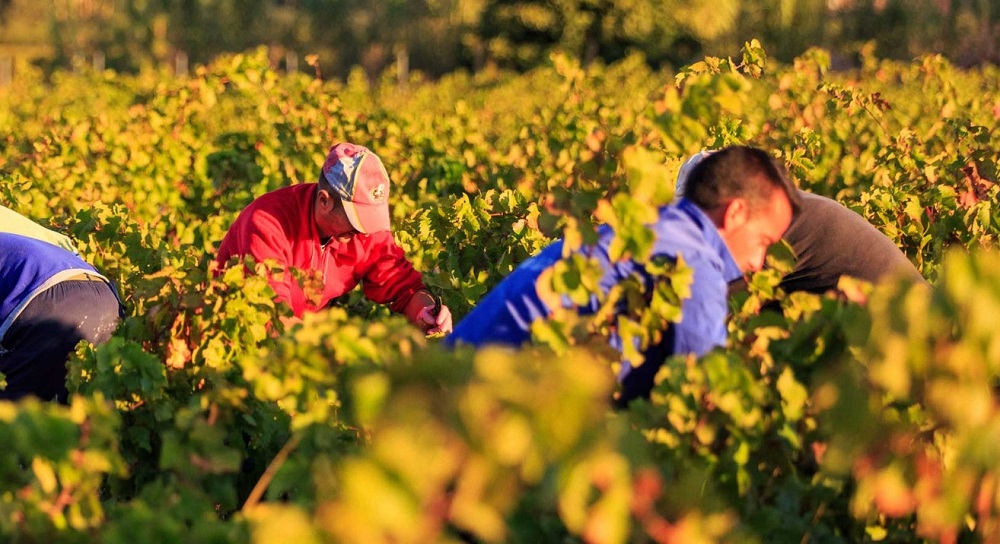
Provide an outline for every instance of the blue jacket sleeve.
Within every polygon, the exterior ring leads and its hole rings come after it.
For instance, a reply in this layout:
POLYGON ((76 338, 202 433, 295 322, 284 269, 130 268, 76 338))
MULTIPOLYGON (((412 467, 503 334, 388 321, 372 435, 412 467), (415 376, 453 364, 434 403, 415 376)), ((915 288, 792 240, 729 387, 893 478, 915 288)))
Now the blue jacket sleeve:
POLYGON ((726 323, 727 307, 727 284, 721 271, 712 263, 701 257, 696 256, 686 263, 695 271, 691 288, 692 296, 681 303, 682 314, 681 321, 675 325, 673 353, 680 354, 693 353, 699 356, 703 355, 715 347, 725 345, 727 337, 726 323))

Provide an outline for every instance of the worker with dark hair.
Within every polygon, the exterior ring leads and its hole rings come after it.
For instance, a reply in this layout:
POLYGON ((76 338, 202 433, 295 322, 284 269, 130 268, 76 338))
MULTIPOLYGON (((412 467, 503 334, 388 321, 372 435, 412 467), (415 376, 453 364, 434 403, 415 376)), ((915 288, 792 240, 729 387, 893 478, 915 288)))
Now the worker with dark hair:
MULTIPOLYGON (((682 302, 682 319, 665 331, 662 341, 646 350, 643 365, 633 368, 625 360, 621 376, 622 388, 621 403, 649 394, 656 372, 668 355, 682 353, 702 354, 726 342, 727 285, 747 272, 762 268, 768 247, 780 240, 791 222, 798 205, 798 194, 783 167, 764 151, 746 146, 733 146, 720 151, 696 166, 691 173, 688 196, 660 208, 657 221, 648 226, 656 236, 651 257, 664 257, 672 261, 681 258, 693 272, 692 296, 682 302)), ((518 346, 530 340, 530 327, 534 321, 547 318, 555 307, 575 308, 581 314, 593 313, 599 307, 595 296, 589 305, 573 307, 564 297, 552 297, 545 285, 546 274, 563 256, 563 241, 557 241, 523 263, 488 294, 456 327, 448 342, 479 346, 491 344, 518 346)), ((584 255, 598 260, 604 271, 599 287, 605 294, 618 283, 635 274, 641 277, 647 291, 653 288, 652 278, 642 265, 628 258, 612 261, 608 251, 616 233, 606 225, 599 229, 597 243, 577 250, 584 255)))

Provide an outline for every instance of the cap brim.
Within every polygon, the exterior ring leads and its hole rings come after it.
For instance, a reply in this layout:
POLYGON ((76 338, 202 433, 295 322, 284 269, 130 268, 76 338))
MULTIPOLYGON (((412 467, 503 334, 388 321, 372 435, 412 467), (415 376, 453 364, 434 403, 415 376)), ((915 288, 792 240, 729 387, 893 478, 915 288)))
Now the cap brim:
POLYGON ((347 200, 342 200, 347 217, 353 227, 361 233, 366 234, 385 231, 390 231, 390 216, 387 203, 372 205, 362 204, 347 200))

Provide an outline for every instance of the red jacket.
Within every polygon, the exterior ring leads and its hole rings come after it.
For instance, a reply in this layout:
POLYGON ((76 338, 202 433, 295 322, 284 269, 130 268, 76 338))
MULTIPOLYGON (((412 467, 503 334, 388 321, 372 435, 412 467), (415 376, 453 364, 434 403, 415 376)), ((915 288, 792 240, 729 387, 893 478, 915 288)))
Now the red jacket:
POLYGON ((296 316, 325 307, 330 300, 350 291, 361 282, 365 296, 378 303, 388 303, 393 311, 401 313, 415 292, 425 288, 420 273, 415 270, 389 232, 381 232, 368 235, 357 234, 345 243, 333 238, 325 246, 321 246, 312 213, 317 184, 296 185, 272 191, 254 200, 239 215, 221 242, 217 258, 221 269, 233 255, 252 255, 258 263, 271 258, 285 267, 285 274, 270 277, 269 281, 279 300, 289 303, 296 316), (301 287, 287 271, 289 267, 320 272, 323 280, 323 293, 318 303, 308 301, 301 287))

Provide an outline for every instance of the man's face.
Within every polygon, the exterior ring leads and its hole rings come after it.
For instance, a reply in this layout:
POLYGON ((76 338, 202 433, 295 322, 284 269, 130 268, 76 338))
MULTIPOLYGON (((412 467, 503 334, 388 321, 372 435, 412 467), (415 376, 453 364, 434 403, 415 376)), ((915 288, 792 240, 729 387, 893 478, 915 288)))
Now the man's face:
POLYGON ((314 206, 314 218, 321 238, 344 238, 358 233, 348 219, 342 203, 339 197, 331 194, 320 187, 314 206))
POLYGON ((722 237, 739 267, 744 273, 762 270, 768 248, 781 239, 791 222, 793 213, 791 205, 787 197, 782 191, 775 189, 765 203, 753 209, 744 199, 736 199, 730 203, 723 215, 723 223, 719 230, 722 237))

